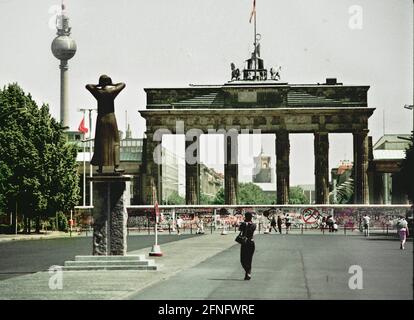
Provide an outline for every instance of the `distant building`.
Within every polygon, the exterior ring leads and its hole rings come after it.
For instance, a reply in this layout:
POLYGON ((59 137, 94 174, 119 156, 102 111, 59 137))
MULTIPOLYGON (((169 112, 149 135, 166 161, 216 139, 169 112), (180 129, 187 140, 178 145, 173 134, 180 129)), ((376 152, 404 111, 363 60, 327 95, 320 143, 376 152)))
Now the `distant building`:
MULTIPOLYGON (((397 174, 400 170, 401 161, 405 158, 405 150, 409 147, 410 141, 410 134, 386 134, 379 139, 373 146, 371 140, 369 143, 369 163, 368 172, 369 196, 369 203, 374 204, 408 204, 407 196, 401 188, 401 184, 397 174)), ((331 186, 330 199, 331 203, 341 203, 341 197, 346 195, 348 197, 354 193, 354 176, 353 163, 349 161, 343 161, 338 167, 331 170, 331 186)))
POLYGON ((396 175, 400 170, 401 161, 405 158, 405 151, 410 145, 410 134, 386 134, 379 139, 373 146, 372 157, 369 168, 370 183, 370 187, 372 191, 370 195, 370 203, 381 204, 408 204, 408 200, 406 195, 401 189, 401 184, 397 175, 396 175))
POLYGON ((78 153, 79 152, 83 152, 83 145, 82 143, 83 135, 81 132, 77 131, 65 131, 65 133, 67 137, 68 142, 73 145, 76 145, 78 153))
POLYGON ((180 195, 180 181, 184 181, 181 179, 179 179, 179 174, 180 172, 178 164, 178 159, 176 154, 168 150, 169 149, 162 148, 162 191, 163 201, 167 201, 170 196, 175 193, 180 195))
POLYGON ((331 182, 330 203, 334 204, 341 203, 345 203, 353 197, 354 190, 353 167, 353 162, 346 160, 342 160, 337 168, 331 168, 331 182))
POLYGON ((264 154, 264 153, 262 148, 260 154, 256 157, 254 157, 254 166, 255 166, 253 170, 253 183, 271 183, 273 182, 272 175, 273 168, 271 166, 271 157, 267 155, 264 154))
POLYGON ((252 171, 252 182, 259 187, 271 198, 276 199, 276 192, 277 194, 276 185, 276 173, 275 169, 272 165, 272 157, 265 154, 262 148, 258 156, 254 157, 253 160, 254 167, 252 171))
POLYGON ((200 168, 200 191, 206 196, 213 201, 218 191, 224 186, 224 174, 216 172, 213 168, 208 168, 205 164, 201 163, 200 168))

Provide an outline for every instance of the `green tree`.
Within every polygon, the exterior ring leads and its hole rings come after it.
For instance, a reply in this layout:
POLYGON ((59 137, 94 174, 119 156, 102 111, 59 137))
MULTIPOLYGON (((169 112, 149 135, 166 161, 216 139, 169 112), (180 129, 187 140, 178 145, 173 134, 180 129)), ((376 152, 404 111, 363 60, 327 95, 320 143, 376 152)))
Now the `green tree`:
POLYGON ((173 191, 168 197, 166 203, 166 204, 171 205, 184 205, 185 203, 185 199, 179 195, 177 191, 173 191))
POLYGON ((402 183, 402 187, 405 191, 411 203, 414 203, 414 131, 411 137, 411 143, 409 147, 406 151, 406 155, 405 159, 401 162, 401 169, 399 173, 402 183))
POLYGON ((55 231, 57 226, 57 231, 61 231, 66 232, 69 230, 69 223, 67 218, 66 215, 61 212, 58 212, 55 217, 49 219, 49 228, 51 229, 55 229, 55 231), (57 218, 57 222, 56 224, 56 220, 57 218))
POLYGON ((213 204, 213 203, 215 199, 215 197, 213 198, 210 196, 209 196, 202 192, 200 192, 200 204, 213 204))
POLYGON ((224 187, 220 188, 212 202, 212 204, 219 205, 225 204, 224 203, 224 188, 222 188, 224 187))
POLYGON ((264 192, 260 187, 250 182, 248 183, 239 183, 239 190, 238 195, 239 199, 239 203, 244 205, 249 204, 253 205, 256 204, 258 205, 263 204, 273 204, 275 203, 275 199, 273 199, 264 192))
POLYGON ((304 194, 304 193, 303 189, 297 186, 295 187, 291 187, 289 193, 289 204, 304 204, 308 203, 308 200, 304 194))
POLYGON ((75 148, 67 144, 64 129, 56 120, 51 117, 48 106, 44 104, 39 108, 29 93, 27 96, 17 84, 12 84, 0 90, 0 152, 2 156, 0 160, 0 205, 1 210, 14 213, 18 211, 24 215, 26 226, 26 231, 30 232, 30 220, 36 219, 36 231, 40 230, 40 219, 50 216, 54 216, 57 211, 67 211, 75 205, 79 198, 79 191, 75 148))
MULTIPOLYGON (((239 204, 247 205, 258 204, 274 204, 276 200, 269 196, 258 186, 250 182, 251 183, 239 183, 238 188, 238 200, 239 204)), ((220 187, 220 189, 216 195, 215 199, 213 200, 213 204, 224 204, 224 189, 220 187)))

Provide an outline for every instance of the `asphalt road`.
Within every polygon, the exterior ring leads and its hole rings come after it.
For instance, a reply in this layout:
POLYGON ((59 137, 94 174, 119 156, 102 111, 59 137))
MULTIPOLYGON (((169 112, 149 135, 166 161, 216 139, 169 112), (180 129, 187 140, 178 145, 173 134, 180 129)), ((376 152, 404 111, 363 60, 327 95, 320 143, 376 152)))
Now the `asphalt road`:
POLYGON ((367 238, 356 236, 333 235, 329 236, 313 235, 271 235, 256 235, 256 250, 253 260, 252 280, 243 281, 244 273, 239 262, 239 253, 240 247, 236 245, 208 259, 194 267, 183 271, 172 277, 145 289, 132 296, 131 299, 213 299, 217 300, 236 299, 248 300, 253 299, 413 299, 413 242, 407 243, 404 251, 399 249, 399 240, 394 238, 376 237, 367 238), (362 267, 362 289, 350 289, 349 281, 354 272, 349 273, 349 268, 354 265, 362 267))
MULTIPOLYGON (((4 242, 0 243, 0 280, 29 273, 48 270, 51 265, 63 265, 64 261, 74 259, 75 255, 88 255, 92 253, 92 237, 75 237, 73 238, 45 239, 46 240, 27 240, 4 242)), ((128 236, 128 251, 138 250, 144 248, 154 245, 154 235, 128 236)), ((161 244, 194 236, 194 235, 160 235, 158 239, 159 244, 161 244)))

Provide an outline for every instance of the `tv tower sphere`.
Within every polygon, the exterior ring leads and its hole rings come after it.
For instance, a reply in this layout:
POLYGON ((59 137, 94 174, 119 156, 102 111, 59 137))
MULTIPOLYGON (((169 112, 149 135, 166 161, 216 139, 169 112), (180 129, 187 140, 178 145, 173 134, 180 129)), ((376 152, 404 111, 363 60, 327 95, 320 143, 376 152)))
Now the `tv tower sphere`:
POLYGON ((66 60, 66 61, 70 59, 75 55, 77 48, 76 42, 70 36, 62 35, 63 36, 59 36, 54 39, 51 46, 52 52, 55 57, 60 60, 66 60))
POLYGON ((71 29, 69 26, 69 19, 65 11, 65 7, 62 3, 62 13, 58 15, 56 20, 57 36, 53 41, 51 47, 52 52, 55 57, 60 60, 60 78, 61 82, 60 95, 60 121, 64 127, 69 127, 69 116, 68 93, 68 60, 72 58, 75 54, 77 49, 76 43, 70 36, 71 29))

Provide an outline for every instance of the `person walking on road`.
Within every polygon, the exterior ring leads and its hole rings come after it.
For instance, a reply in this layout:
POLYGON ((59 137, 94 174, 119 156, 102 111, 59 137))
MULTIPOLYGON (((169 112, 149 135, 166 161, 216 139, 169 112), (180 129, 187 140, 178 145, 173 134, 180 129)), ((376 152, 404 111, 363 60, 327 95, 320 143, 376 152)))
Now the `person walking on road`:
POLYGON ((408 224, 405 218, 403 217, 401 217, 399 221, 397 223, 397 228, 400 239, 400 248, 401 250, 405 250, 405 245, 407 236, 409 236, 409 233, 408 224))
POLYGON ((365 215, 362 219, 363 223, 363 228, 365 237, 369 237, 369 229, 370 217, 366 214, 365 215))
POLYGON ((281 235, 282 233, 282 224, 283 222, 280 216, 281 215, 278 215, 277 222, 278 230, 281 235))
POLYGON ((183 221, 181 217, 179 216, 178 215, 176 222, 177 235, 180 235, 180 231, 182 227, 183 223, 183 221))
POLYGON ((204 224, 203 219, 199 217, 196 224, 197 225, 197 229, 196 234, 202 234, 206 233, 204 231, 204 224))
POLYGON ((330 214, 327 218, 326 222, 328 226, 329 230, 329 232, 334 232, 334 227, 333 229, 334 221, 332 214, 331 216, 330 214))
POLYGON ((269 230, 271 231, 272 229, 273 228, 277 234, 276 224, 277 226, 276 220, 274 216, 272 216, 271 224, 270 224, 271 226, 269 230))
POLYGON ((255 245, 253 237, 256 228, 256 224, 252 223, 252 216, 253 216, 251 212, 245 212, 245 221, 240 224, 239 229, 242 235, 246 237, 247 241, 241 244, 240 258, 241 264, 245 272, 245 276, 244 280, 250 280, 251 278, 252 260, 255 249, 255 245))
POLYGON ((320 224, 321 232, 324 232, 324 230, 326 227, 326 218, 324 215, 324 218, 323 216, 320 224))
POLYGON ((285 219, 286 233, 287 235, 288 233, 289 229, 290 231, 291 223, 291 218, 287 212, 285 219))

